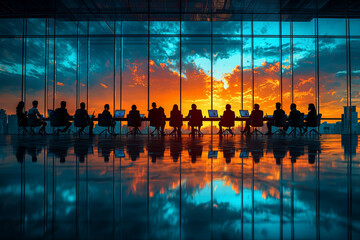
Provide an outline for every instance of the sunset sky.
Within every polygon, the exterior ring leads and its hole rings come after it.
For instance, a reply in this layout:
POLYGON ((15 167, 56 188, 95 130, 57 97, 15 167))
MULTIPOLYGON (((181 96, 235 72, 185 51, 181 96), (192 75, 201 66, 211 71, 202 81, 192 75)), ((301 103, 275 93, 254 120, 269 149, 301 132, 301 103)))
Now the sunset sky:
MULTIPOLYGON (((207 35, 211 33, 211 22, 181 22, 182 39, 180 44, 180 21, 150 22, 150 45, 148 45, 148 22, 117 22, 115 32, 125 34, 124 38, 116 37, 114 47, 114 37, 96 36, 100 34, 111 34, 110 30, 101 22, 90 22, 89 50, 87 47, 87 38, 81 35, 77 44, 76 35, 72 37, 65 36, 76 34, 76 23, 58 21, 56 31, 56 91, 55 108, 59 106, 60 101, 66 100, 70 114, 76 111, 76 100, 86 102, 88 96, 89 112, 101 113, 104 104, 109 103, 112 110, 115 96, 115 109, 120 109, 130 110, 131 104, 136 104, 142 113, 147 114, 149 86, 149 104, 154 101, 160 106, 164 107, 167 117, 174 103, 180 105, 180 94, 183 115, 187 115, 192 103, 196 103, 205 116, 211 107, 211 43, 213 47, 213 108, 222 113, 227 103, 231 104, 237 115, 240 108, 252 110, 252 97, 268 115, 273 113, 275 103, 281 100, 280 70, 282 73, 282 97, 284 110, 288 113, 291 102, 291 67, 289 30, 290 25, 287 21, 282 24, 283 33, 282 44, 282 69, 280 69, 280 47, 278 22, 253 22, 255 38, 251 39, 251 22, 243 22, 243 40, 240 35, 241 22, 223 21, 213 23, 213 39, 207 35), (79 57, 79 74, 78 93, 76 93, 76 78, 77 46, 79 57), (254 91, 252 87, 252 43, 254 50, 254 91), (243 54, 243 87, 241 83, 241 43, 243 54), (240 101, 243 88, 243 103, 240 101), (180 93, 180 72, 182 90, 180 93)), ((325 117, 340 118, 347 103, 345 19, 319 19, 319 40, 320 112, 325 117)), ((45 19, 28 19, 28 34, 34 36, 27 38, 26 55, 26 82, 25 86, 26 108, 30 108, 32 100, 38 99, 40 112, 53 108, 54 62, 54 40, 50 37, 48 51, 45 55, 45 19), (44 107, 46 70, 47 106, 44 107), (48 68, 44 69, 47 61, 48 68)), ((316 84, 315 45, 315 25, 313 20, 309 22, 294 22, 293 55, 293 98, 300 111, 307 113, 307 104, 316 102, 317 88, 316 84)), ((0 28, 0 108, 6 109, 8 114, 13 114, 17 103, 21 97, 22 65, 22 26, 14 20, 4 23, 0 28)), ((352 101, 355 106, 358 102, 360 87, 360 58, 360 41, 356 36, 360 35, 353 29, 354 37, 350 40, 352 79, 352 101)), ((86 33, 86 24, 80 22, 79 29, 80 34, 86 33)), ((359 23, 354 21, 353 28, 359 23)))

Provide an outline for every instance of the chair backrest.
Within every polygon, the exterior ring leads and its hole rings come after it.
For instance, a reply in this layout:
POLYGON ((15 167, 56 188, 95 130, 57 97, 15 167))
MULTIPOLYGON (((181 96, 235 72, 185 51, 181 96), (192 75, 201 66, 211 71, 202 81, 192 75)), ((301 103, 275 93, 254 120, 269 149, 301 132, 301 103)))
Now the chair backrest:
POLYGON ((183 121, 182 120, 183 116, 180 112, 180 111, 173 113, 172 111, 170 117, 170 121, 169 125, 172 127, 181 127, 183 125, 183 121))
POLYGON ((36 126, 38 124, 38 120, 36 114, 29 114, 28 117, 28 126, 36 126))
POLYGON ((286 124, 286 120, 287 118, 286 114, 283 114, 282 116, 277 119, 274 119, 274 126, 279 127, 284 127, 286 124))
POLYGON ((87 121, 85 117, 86 116, 82 116, 84 115, 79 112, 77 110, 74 116, 74 126, 77 127, 86 127, 87 125, 87 121))
POLYGON ((321 122, 321 120, 322 114, 318 114, 316 117, 316 127, 320 126, 321 122))
POLYGON ((112 125, 111 124, 112 119, 110 114, 99 114, 98 117, 98 126, 104 127, 108 127, 112 125))
POLYGON ((161 125, 162 115, 159 109, 151 109, 149 112, 149 116, 150 126, 156 127, 160 127, 161 125))
POLYGON ((251 126, 254 127, 262 127, 263 125, 263 111, 253 111, 252 113, 251 126))
POLYGON ((192 125, 195 126, 202 126, 202 119, 203 121, 202 111, 198 109, 194 110, 192 110, 191 118, 190 120, 192 125))
POLYGON ((233 111, 229 112, 227 112, 225 111, 224 115, 221 120, 223 126, 226 127, 233 127, 235 124, 235 113, 233 111))
POLYGON ((139 111, 135 110, 137 111, 130 111, 128 115, 127 116, 127 125, 131 127, 140 127, 141 125, 141 118, 139 112, 139 111))
POLYGON ((304 113, 297 112, 297 113, 294 118, 292 125, 292 127, 303 127, 304 123, 304 113))
POLYGON ((62 116, 62 113, 58 110, 56 110, 52 112, 50 116, 50 125, 53 127, 61 127, 66 125, 65 121, 64 120, 64 116, 62 116))

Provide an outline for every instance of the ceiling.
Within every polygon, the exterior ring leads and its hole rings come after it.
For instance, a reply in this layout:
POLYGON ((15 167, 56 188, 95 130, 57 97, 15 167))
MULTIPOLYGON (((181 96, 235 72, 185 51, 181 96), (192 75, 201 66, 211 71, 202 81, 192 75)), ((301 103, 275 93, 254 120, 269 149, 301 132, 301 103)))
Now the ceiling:
POLYGON ((290 18, 294 20, 308 20, 316 16, 323 17, 360 17, 360 0, 147 0, 67 0, 0 0, 0 18, 29 17, 41 18, 44 17, 52 17, 61 18, 69 20, 81 20, 85 19, 94 20, 102 19, 121 20, 147 20, 149 15, 151 20, 179 20, 181 15, 181 20, 196 20, 209 19, 212 12, 213 20, 235 20, 247 18, 252 18, 255 20, 270 20, 275 19, 279 20, 279 14, 282 14, 283 19, 290 18))

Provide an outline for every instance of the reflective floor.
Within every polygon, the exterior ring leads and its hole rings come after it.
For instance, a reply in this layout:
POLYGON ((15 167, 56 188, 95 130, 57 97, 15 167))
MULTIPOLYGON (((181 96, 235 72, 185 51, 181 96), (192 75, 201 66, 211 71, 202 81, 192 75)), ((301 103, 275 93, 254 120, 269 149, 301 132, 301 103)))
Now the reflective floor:
POLYGON ((358 150, 358 136, 327 135, 319 137, 229 137, 207 136, 193 139, 185 135, 180 139, 173 137, 158 138, 138 137, 82 137, 0 136, 0 223, 1 239, 193 239, 360 239, 360 168, 358 150))

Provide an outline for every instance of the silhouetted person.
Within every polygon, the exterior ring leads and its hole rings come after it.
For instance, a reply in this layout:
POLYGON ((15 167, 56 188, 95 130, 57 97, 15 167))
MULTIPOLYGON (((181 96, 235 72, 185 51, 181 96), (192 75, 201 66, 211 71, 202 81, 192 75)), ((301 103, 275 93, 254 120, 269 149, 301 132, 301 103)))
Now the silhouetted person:
POLYGON ((45 128, 47 124, 46 122, 42 120, 42 117, 39 112, 37 108, 38 106, 38 101, 36 100, 35 99, 32 103, 33 107, 28 111, 28 118, 29 116, 28 122, 30 126, 41 126, 39 133, 42 134, 46 133, 45 130, 45 128))
POLYGON ((137 109, 136 105, 132 105, 131 109, 133 110, 129 111, 128 118, 128 125, 129 127, 133 127, 135 128, 127 133, 128 134, 132 134, 136 135, 137 134, 141 134, 140 130, 138 129, 141 125, 141 118, 140 113, 137 109))
POLYGON ((161 135, 164 136, 165 134, 164 130, 166 123, 166 114, 165 116, 164 108, 160 107, 158 109, 159 113, 160 123, 160 127, 161 135))
POLYGON ((278 122, 282 121, 283 117, 284 119, 285 111, 281 109, 281 104, 282 103, 278 102, 276 104, 276 109, 273 113, 273 118, 268 120, 267 122, 268 132, 264 134, 267 135, 272 135, 272 125, 273 127, 275 123, 278 122))
POLYGON ((195 127, 199 127, 198 128, 199 133, 202 125, 202 118, 203 118, 201 110, 198 110, 196 105, 194 104, 192 104, 191 107, 192 108, 189 112, 187 117, 190 118, 189 121, 189 126, 191 126, 191 135, 194 136, 195 136, 195 127))
POLYGON ((224 144, 222 148, 223 148, 223 156, 225 159, 226 164, 231 163, 231 159, 235 157, 235 147, 233 142, 231 141, 224 144))
POLYGON ((299 139, 291 139, 288 146, 290 158, 292 163, 296 163, 296 160, 301 156, 305 154, 304 150, 305 146, 304 140, 301 138, 297 138, 299 139))
POLYGON ((308 105, 308 110, 309 110, 308 114, 304 120, 305 132, 307 132, 307 128, 310 127, 316 127, 317 123, 317 114, 316 110, 315 105, 311 103, 311 104, 308 105))
POLYGON ((284 128, 285 133, 286 132, 289 126, 290 126, 297 120, 295 119, 299 117, 301 113, 296 108, 296 104, 292 103, 290 106, 290 110, 291 110, 288 118, 287 119, 287 123, 284 128))
POLYGON ((54 113, 54 117, 59 118, 55 120, 62 124, 60 125, 65 125, 65 128, 59 131, 61 132, 65 132, 70 128, 71 124, 70 120, 69 122, 70 116, 66 108, 66 101, 62 101, 60 105, 61 105, 61 107, 56 109, 54 113))
POLYGON ((183 125, 181 112, 180 112, 177 104, 176 103, 173 107, 172 111, 170 113, 170 123, 169 125, 175 129, 172 131, 177 131, 178 135, 181 136, 181 129, 182 125, 183 125))
POLYGON ((253 125, 253 121, 258 121, 261 117, 261 121, 263 117, 263 111, 259 109, 259 104, 255 104, 254 106, 254 110, 251 113, 249 119, 246 120, 246 124, 244 130, 241 132, 245 134, 250 134, 250 126, 253 125))
POLYGON ((27 113, 24 109, 25 109, 25 103, 22 101, 20 101, 17 106, 16 109, 16 113, 18 121, 18 126, 26 127, 28 122, 27 113))
POLYGON ((75 127, 81 127, 81 133, 88 125, 89 127, 89 135, 93 135, 93 130, 94 124, 92 120, 89 116, 87 111, 85 108, 85 104, 86 103, 82 102, 80 104, 80 109, 77 109, 75 114, 74 117, 75 123, 78 125, 75 127))
POLYGON ((157 131, 161 133, 162 117, 163 114, 162 114, 160 109, 158 109, 155 102, 153 102, 152 105, 152 109, 149 110, 149 114, 148 117, 150 122, 150 126, 154 127, 155 129, 155 130, 151 132, 151 136, 152 135, 157 131))
MULTIPOLYGON (((223 113, 223 115, 219 123, 219 127, 220 129, 219 134, 221 134, 223 133, 222 129, 223 125, 225 127, 229 127, 234 126, 235 114, 235 112, 231 110, 231 105, 229 104, 226 105, 226 109, 223 113)), ((233 134, 231 129, 230 127, 229 131, 232 135, 233 134)))
POLYGON ((58 139, 55 138, 50 141, 48 151, 52 153, 57 157, 60 159, 60 163, 65 163, 68 150, 72 144, 70 141, 61 141, 63 142, 59 143, 58 139))
POLYGON ((310 141, 312 142, 308 142, 308 163, 310 164, 314 164, 316 159, 317 153, 318 155, 321 151, 321 145, 320 141, 310 141))
POLYGON ((130 138, 127 142, 126 149, 127 153, 132 161, 136 161, 140 156, 140 152, 145 152, 143 151, 144 145, 141 139, 136 141, 132 141, 130 138))
POLYGON ((112 115, 109 110, 110 109, 109 104, 105 104, 104 107, 104 109, 102 113, 103 117, 106 117, 107 120, 108 118, 110 122, 111 132, 114 133, 116 122, 113 118, 112 115))
POLYGON ((80 139, 76 141, 75 140, 74 149, 74 154, 79 158, 79 162, 82 163, 84 163, 85 159, 89 153, 89 149, 90 149, 92 153, 93 150, 92 145, 92 138, 88 138, 90 139, 80 139))

